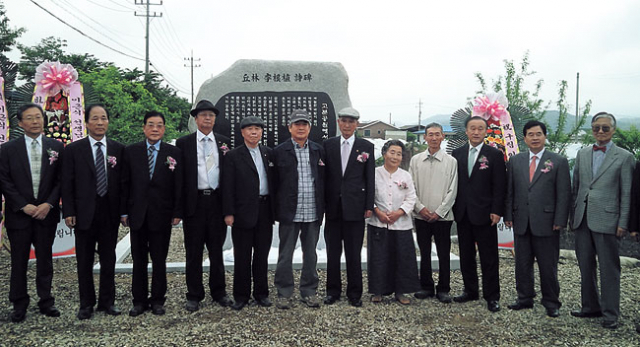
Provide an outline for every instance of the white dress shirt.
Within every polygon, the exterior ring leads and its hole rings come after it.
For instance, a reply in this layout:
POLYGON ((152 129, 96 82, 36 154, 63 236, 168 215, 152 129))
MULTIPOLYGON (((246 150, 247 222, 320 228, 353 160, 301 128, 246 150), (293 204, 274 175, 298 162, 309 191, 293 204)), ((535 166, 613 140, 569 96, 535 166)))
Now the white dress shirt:
POLYGON ((107 162, 107 143, 105 135, 100 141, 99 139, 99 141, 90 136, 88 136, 91 147, 91 150, 94 164, 95 164, 96 158, 96 143, 98 142, 102 143, 101 149, 103 153, 104 162, 105 168, 105 173, 107 173, 107 166, 106 168, 107 162))
POLYGON ((217 189, 219 185, 220 168, 219 167, 219 154, 216 140, 212 131, 208 135, 204 135, 200 130, 197 130, 197 137, 196 135, 197 145, 198 181, 197 185, 199 190, 210 189, 217 189), (213 157, 214 164, 211 170, 212 171, 211 180, 207 171, 206 162, 206 156, 203 138, 206 137, 210 139, 209 144, 212 149, 211 154, 213 157))
POLYGON ((37 141, 38 147, 40 151, 41 154, 42 152, 43 144, 42 139, 43 141, 43 136, 41 133, 39 136, 34 139, 26 135, 24 135, 28 157, 30 168, 32 171, 31 164, 31 146, 33 141, 37 141))
POLYGON ((529 156, 529 167, 531 164, 532 159, 533 161, 533 156, 536 156, 536 161, 535 170, 536 170, 540 163, 540 161, 544 153, 545 149, 544 147, 539 153, 535 154, 533 152, 529 151, 530 155, 529 156))
POLYGON ((394 173, 389 173, 383 165, 375 169, 375 187, 374 206, 386 213, 402 209, 405 213, 394 223, 389 225, 381 222, 377 217, 375 213, 367 221, 367 223, 380 228, 387 228, 391 230, 411 230, 413 226, 411 215, 413 209, 416 201, 416 195, 413 181, 410 174, 399 167, 394 173))

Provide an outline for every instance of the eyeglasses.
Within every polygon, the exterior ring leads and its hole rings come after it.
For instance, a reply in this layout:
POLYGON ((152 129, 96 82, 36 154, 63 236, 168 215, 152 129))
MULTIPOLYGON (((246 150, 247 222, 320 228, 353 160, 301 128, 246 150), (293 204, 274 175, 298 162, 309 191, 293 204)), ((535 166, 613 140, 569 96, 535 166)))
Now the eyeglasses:
POLYGON ((609 126, 592 126, 592 131, 596 133, 597 133, 601 130, 605 133, 609 132, 611 129, 611 127, 609 126))

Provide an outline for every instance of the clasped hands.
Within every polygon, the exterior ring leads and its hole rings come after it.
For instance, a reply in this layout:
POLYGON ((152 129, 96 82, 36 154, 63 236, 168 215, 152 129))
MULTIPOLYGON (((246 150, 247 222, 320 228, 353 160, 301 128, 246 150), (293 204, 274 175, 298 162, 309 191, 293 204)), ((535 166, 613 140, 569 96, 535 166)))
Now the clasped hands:
POLYGON ((377 218, 383 223, 388 224, 394 224, 399 218, 405 214, 404 210, 400 209, 393 211, 383 211, 380 209, 376 207, 374 210, 375 213, 377 218))
POLYGON ((30 216, 35 219, 40 220, 44 220, 47 216, 50 210, 51 210, 51 206, 47 203, 43 203, 37 206, 36 206, 32 204, 28 204, 22 209, 24 213, 30 216))

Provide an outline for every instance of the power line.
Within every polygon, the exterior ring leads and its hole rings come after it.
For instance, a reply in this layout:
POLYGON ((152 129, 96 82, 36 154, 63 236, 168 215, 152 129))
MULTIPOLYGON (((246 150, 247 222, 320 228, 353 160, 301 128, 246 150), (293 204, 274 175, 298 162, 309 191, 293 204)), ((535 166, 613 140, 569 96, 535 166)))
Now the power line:
POLYGON ((127 6, 124 5, 113 0, 106 0, 114 4, 122 7, 127 9, 131 11, 134 10, 135 10, 135 8, 127 6))
POLYGON ((149 34, 150 18, 162 17, 162 12, 158 15, 154 10, 153 14, 150 14, 150 5, 160 5, 163 3, 157 4, 150 3, 150 0, 146 0, 146 3, 143 2, 143 0, 139 3, 135 0, 135 5, 146 5, 146 14, 138 15, 136 10, 134 13, 134 16, 142 17, 146 17, 146 35, 145 39, 146 43, 145 71, 147 75, 149 72, 149 62, 150 64, 149 55, 149 34))
POLYGON ((177 91, 181 92, 185 94, 187 94, 189 93, 185 91, 181 88, 179 88, 170 81, 167 77, 168 74, 165 74, 157 68, 159 67, 151 62, 150 61, 151 66, 153 66, 155 70, 163 76, 166 83, 177 91))
POLYGON ((90 0, 85 0, 97 6, 110 10, 116 12, 127 13, 130 11, 126 10, 121 10, 115 9, 108 7, 105 6, 101 4, 90 0))
POLYGON ((85 37, 106 48, 125 56, 138 60, 144 61, 144 59, 125 53, 119 50, 107 45, 96 39, 84 33, 84 32, 68 23, 63 20, 42 6, 34 0, 28 0, 56 19, 85 37))
MULTIPOLYGON (((191 50, 191 54, 190 58, 185 58, 183 59, 190 62, 191 78, 191 102, 193 105, 194 101, 194 87, 193 80, 194 82, 193 73, 194 68, 201 67, 201 65, 200 64, 194 65, 194 61, 198 62, 202 60, 200 59, 194 59, 193 56, 193 50, 191 50)), ((185 64, 184 66, 189 68, 189 66, 185 64)))

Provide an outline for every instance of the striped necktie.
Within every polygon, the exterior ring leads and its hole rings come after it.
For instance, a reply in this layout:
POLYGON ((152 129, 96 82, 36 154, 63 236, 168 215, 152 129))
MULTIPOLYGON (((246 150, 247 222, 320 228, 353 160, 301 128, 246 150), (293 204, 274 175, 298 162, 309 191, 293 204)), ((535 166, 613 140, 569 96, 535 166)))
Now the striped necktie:
POLYGON ((41 149, 37 140, 33 139, 31 143, 31 156, 30 160, 31 168, 32 180, 34 196, 37 200, 38 196, 39 188, 41 172, 41 166, 42 156, 41 149))
POLYGON ((107 192, 107 182, 105 164, 104 159, 104 155, 101 146, 104 144, 100 142, 96 142, 95 147, 96 145, 95 157, 96 179, 96 192, 100 197, 104 197, 107 192))
POLYGON ((148 162, 150 179, 152 179, 153 176, 155 163, 154 152, 156 150, 155 146, 149 146, 148 151, 148 162))

